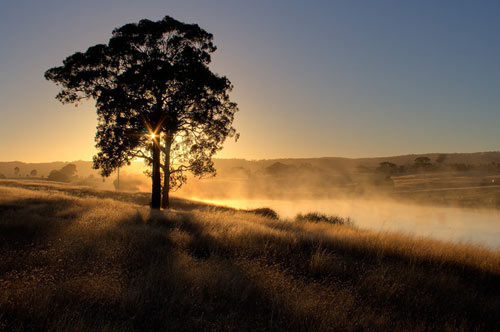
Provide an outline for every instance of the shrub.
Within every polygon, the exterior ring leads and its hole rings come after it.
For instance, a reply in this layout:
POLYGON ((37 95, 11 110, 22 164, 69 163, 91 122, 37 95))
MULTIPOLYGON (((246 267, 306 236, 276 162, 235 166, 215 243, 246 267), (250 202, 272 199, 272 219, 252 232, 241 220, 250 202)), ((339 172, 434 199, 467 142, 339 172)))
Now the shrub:
POLYGON ((47 178, 47 180, 51 181, 62 182, 70 182, 70 178, 65 174, 62 172, 58 170, 52 170, 49 174, 47 178))
POLYGON ((324 222, 332 224, 343 225, 351 225, 353 224, 352 220, 348 217, 346 218, 335 215, 328 215, 317 212, 312 212, 302 215, 303 214, 298 214, 295 219, 296 221, 303 222, 324 222))
POLYGON ((255 209, 247 210, 247 212, 252 213, 266 217, 272 219, 278 220, 279 218, 279 216, 277 212, 270 208, 266 208, 259 208, 255 209))

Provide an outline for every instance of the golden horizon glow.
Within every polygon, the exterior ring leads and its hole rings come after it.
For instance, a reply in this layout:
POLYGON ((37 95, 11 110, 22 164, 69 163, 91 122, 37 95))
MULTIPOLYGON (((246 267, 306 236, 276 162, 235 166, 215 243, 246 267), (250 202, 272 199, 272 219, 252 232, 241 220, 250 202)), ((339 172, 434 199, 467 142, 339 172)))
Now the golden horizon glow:
MULTIPOLYGON (((365 5, 369 10, 342 2, 301 2, 282 10, 281 6, 228 2, 222 11, 209 2, 201 2, 193 8, 173 2, 167 14, 161 2, 131 3, 127 8, 134 16, 117 10, 111 3, 101 4, 99 8, 110 15, 98 16, 88 30, 81 30, 79 24, 85 25, 85 16, 77 14, 92 9, 87 2, 77 2, 45 11, 46 2, 33 2, 33 10, 29 13, 15 1, 6 2, 10 20, 0 20, 1 31, 11 31, 12 45, 1 54, 0 105, 0 160, 8 161, 40 162, 90 160, 96 154, 95 139, 97 120, 94 100, 82 101, 77 108, 61 103, 54 98, 62 88, 44 79, 43 74, 49 68, 60 65, 67 56, 99 43, 107 43, 114 28, 145 18, 157 20, 169 13, 182 22, 196 23, 214 35, 218 48, 209 69, 228 77, 234 87, 229 97, 240 109, 232 124, 241 135, 237 143, 229 137, 216 158, 257 160, 264 159, 330 157, 364 158, 413 154, 498 151, 498 119, 500 75, 493 75, 500 70, 500 45, 494 32, 500 10, 495 5, 471 3, 452 11, 442 2, 428 6, 441 14, 427 18, 433 29, 423 29, 413 5, 402 4, 385 11, 380 4, 365 5), (247 19, 247 13, 261 12, 262 23, 247 19), (34 12, 31 23, 20 27, 15 24, 34 12), (475 28, 463 34, 465 16, 475 28), (296 17, 302 17, 305 23, 301 25, 293 24, 296 17), (464 45, 471 45, 466 52, 458 52, 464 45), (254 38, 258 34, 267 38, 254 38)), ((144 123, 144 129, 136 133, 146 145, 163 140, 157 124, 144 123)))

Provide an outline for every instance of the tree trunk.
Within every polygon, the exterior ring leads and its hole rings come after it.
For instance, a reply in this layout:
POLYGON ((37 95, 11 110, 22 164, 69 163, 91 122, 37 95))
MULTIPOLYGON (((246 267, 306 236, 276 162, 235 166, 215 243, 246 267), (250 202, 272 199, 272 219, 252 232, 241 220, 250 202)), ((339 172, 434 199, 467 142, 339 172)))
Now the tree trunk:
POLYGON ((153 156, 152 173, 152 191, 151 208, 156 209, 160 209, 161 197, 161 187, 160 164, 160 146, 157 138, 152 139, 152 152, 153 156))
POLYGON ((116 191, 120 191, 120 176, 119 169, 120 169, 118 166, 117 171, 117 184, 115 189, 116 191))
POLYGON ((171 147, 173 139, 173 135, 167 132, 165 139, 165 161, 163 167, 164 181, 163 186, 162 205, 161 203, 162 208, 167 209, 170 207, 169 202, 170 180, 170 155, 171 147))

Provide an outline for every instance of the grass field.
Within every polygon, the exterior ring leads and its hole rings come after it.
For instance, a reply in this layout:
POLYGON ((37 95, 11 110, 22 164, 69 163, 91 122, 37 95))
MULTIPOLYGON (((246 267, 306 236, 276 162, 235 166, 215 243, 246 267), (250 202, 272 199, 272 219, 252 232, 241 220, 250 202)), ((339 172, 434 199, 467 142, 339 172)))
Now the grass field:
POLYGON ((491 208, 500 209, 500 173, 485 174, 484 172, 469 172, 465 174, 449 173, 439 173, 421 174, 393 177, 395 186, 390 196, 399 200, 403 200, 425 204, 455 206, 469 208, 491 208))
POLYGON ((178 199, 173 200, 171 211, 152 211, 147 207, 148 195, 109 192, 46 182, 0 181, 0 331, 265 331, 500 331, 500 253, 476 247, 360 230, 350 225, 339 225, 326 222, 279 220, 228 208, 214 208, 204 204, 178 199))

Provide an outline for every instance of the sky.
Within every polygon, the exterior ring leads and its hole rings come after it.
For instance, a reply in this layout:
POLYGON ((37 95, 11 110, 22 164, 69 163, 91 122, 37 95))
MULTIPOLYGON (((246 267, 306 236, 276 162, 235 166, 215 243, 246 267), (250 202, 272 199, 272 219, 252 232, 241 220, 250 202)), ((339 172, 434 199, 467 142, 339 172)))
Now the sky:
POLYGON ((187 23, 196 23, 213 35, 218 49, 213 56, 212 70, 229 78, 235 87, 230 96, 240 107, 233 124, 241 135, 237 143, 228 139, 218 157, 256 159, 340 156, 345 157, 375 157, 416 153, 496 151, 500 149, 500 1, 398 1, 234 1, 116 1, 0 0, 0 161, 36 162, 90 160, 95 152, 96 113, 91 101, 80 106, 62 105, 54 97, 60 89, 42 77, 46 69, 63 64, 62 60, 77 51, 84 51, 90 46, 108 41, 114 28, 143 19, 158 20, 167 15, 187 23))

